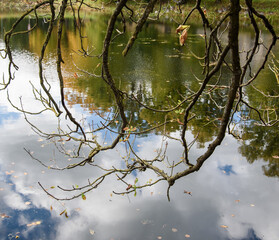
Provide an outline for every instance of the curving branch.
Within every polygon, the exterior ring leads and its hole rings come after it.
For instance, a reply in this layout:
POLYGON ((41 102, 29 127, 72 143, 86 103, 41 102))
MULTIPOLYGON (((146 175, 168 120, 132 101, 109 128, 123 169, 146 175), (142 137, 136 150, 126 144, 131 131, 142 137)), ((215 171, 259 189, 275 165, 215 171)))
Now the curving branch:
MULTIPOLYGON (((38 59, 40 88, 35 88, 35 84, 31 83, 34 98, 41 103, 43 109, 35 113, 26 109, 20 97, 20 108, 10 100, 8 90, 7 97, 13 107, 23 114, 26 121, 39 136, 55 146, 58 152, 75 159, 75 163, 61 165, 55 163, 50 165, 33 154, 31 150, 24 149, 30 158, 49 169, 60 171, 86 166, 96 168, 101 171, 100 175, 79 187, 66 188, 62 186, 57 186, 67 197, 58 197, 40 183, 38 183, 45 193, 59 201, 75 199, 101 186, 105 179, 114 176, 123 186, 123 191, 112 191, 116 194, 136 194, 137 190, 152 186, 162 181, 169 183, 165 193, 170 201, 170 190, 177 180, 199 170, 222 142, 227 132, 232 133, 231 127, 234 116, 243 105, 258 116, 261 125, 273 126, 279 122, 277 116, 278 112, 275 107, 267 110, 256 107, 246 99, 245 92, 248 86, 268 98, 275 99, 279 96, 263 93, 252 84, 266 65, 278 38, 271 24, 265 16, 254 9, 251 0, 245 0, 250 21, 253 27, 254 41, 251 49, 240 51, 239 46, 239 28, 241 7, 239 0, 230 0, 230 9, 222 16, 218 22, 212 23, 202 8, 203 0, 198 0, 181 25, 185 25, 196 11, 201 19, 203 26, 203 37, 204 55, 200 57, 194 54, 190 46, 185 49, 195 57, 200 65, 202 77, 197 77, 193 74, 196 86, 185 86, 185 92, 177 90, 178 102, 170 98, 166 104, 150 106, 134 94, 129 94, 117 85, 111 70, 112 65, 110 48, 115 38, 126 35, 127 22, 134 23, 137 17, 136 27, 122 53, 123 57, 127 55, 135 42, 140 32, 150 19, 149 17, 158 2, 157 0, 151 0, 147 4, 141 1, 132 4, 127 0, 119 0, 110 17, 104 37, 101 56, 94 56, 86 48, 84 40, 84 23, 81 17, 82 6, 95 8, 81 0, 75 2, 71 0, 61 0, 57 14, 55 0, 49 0, 37 4, 19 18, 5 36, 6 49, 0 51, 9 61, 8 72, 9 78, 6 82, 3 76, 2 89, 7 89, 14 76, 11 68, 18 69, 13 60, 13 53, 11 47, 11 40, 13 36, 27 33, 37 28, 39 19, 38 10, 45 5, 49 7, 48 29, 42 44, 40 55, 38 59), (65 17, 68 9, 73 17, 75 26, 78 30, 80 50, 75 52, 82 57, 98 57, 100 62, 97 66, 92 66, 90 70, 85 70, 75 62, 71 55, 73 63, 77 70, 93 78, 101 78, 113 96, 114 111, 109 111, 103 115, 104 111, 93 110, 92 114, 98 118, 97 122, 83 124, 83 118, 73 113, 67 105, 67 98, 65 90, 65 77, 62 66, 68 63, 63 60, 62 49, 62 39, 65 28, 65 17), (59 91, 60 101, 56 101, 53 95, 52 90, 44 71, 44 61, 51 36, 57 37, 56 48, 56 65, 57 79, 60 85, 59 91), (145 134, 150 134, 156 130, 160 135, 162 140, 154 157, 144 157, 138 152, 136 138, 145 134), (161 113, 164 120, 153 125, 141 126, 131 126, 136 117, 131 114, 128 105, 132 103, 139 111, 146 110, 154 115, 161 113), (52 111, 57 118, 57 128, 55 133, 47 133, 29 119, 30 115, 41 114, 46 111, 52 111), (121 142, 126 149, 125 156, 120 156, 118 164, 122 167, 111 166, 106 168, 100 165, 96 156, 107 150, 117 150, 116 146, 121 142), (263 61, 259 67, 252 73, 252 64, 259 49, 264 46, 260 39, 259 20, 263 22, 272 38, 266 49, 263 61), (193 145, 199 143, 202 133, 202 128, 212 127, 216 134, 211 138, 208 146, 198 158, 194 159, 190 158, 193 145), (194 126, 193 122, 198 121, 200 116, 197 110, 200 106, 204 106, 209 102, 214 112, 210 117, 206 116, 201 128, 193 132, 193 139, 189 140, 185 134, 194 126), (17 26, 26 16, 35 12, 36 22, 29 31, 16 31, 17 26), (174 141, 181 146, 181 154, 173 159, 168 158, 168 141, 174 141), (157 179, 146 182, 140 182, 132 176, 134 172, 145 174, 154 173, 157 179), (180 134, 180 139, 169 130, 169 126, 174 127, 180 134), (144 6, 144 13, 137 16, 137 8, 144 6), (96 75, 95 70, 101 65, 101 75, 96 75), (122 25, 121 33, 116 27, 119 21, 122 25), (70 149, 64 146, 65 141, 69 143, 70 149), (227 78, 227 84, 222 83, 223 78, 227 78), (109 144, 103 142, 110 137, 109 144), (58 32, 54 33, 55 25, 58 32)), ((157 18, 152 20, 156 21, 163 14, 163 3, 159 2, 157 18)), ((279 73, 273 61, 273 66, 269 65, 274 74, 279 73)))

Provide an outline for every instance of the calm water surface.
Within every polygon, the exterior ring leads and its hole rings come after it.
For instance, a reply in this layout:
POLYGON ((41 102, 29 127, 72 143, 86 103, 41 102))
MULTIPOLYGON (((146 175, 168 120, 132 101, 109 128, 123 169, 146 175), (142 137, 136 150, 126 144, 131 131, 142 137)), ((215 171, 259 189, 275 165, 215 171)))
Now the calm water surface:
MULTIPOLYGON (((278 128, 262 128, 249 123, 243 128, 245 139, 239 142, 231 136, 227 136, 222 144, 198 172, 179 180, 171 189, 171 202, 167 201, 166 193, 167 183, 161 183, 138 192, 136 196, 121 196, 112 194, 113 190, 123 191, 123 186, 113 177, 107 180, 97 189, 86 195, 86 200, 78 199, 61 203, 47 196, 39 186, 39 181, 54 194, 61 197, 72 195, 50 187, 59 185, 67 187, 84 184, 98 174, 98 169, 88 166, 62 171, 49 170, 30 158, 24 150, 29 149, 46 162, 52 161, 61 167, 75 160, 61 156, 53 150, 56 148, 36 135, 24 118, 7 100, 7 91, 1 91, 0 96, 0 186, 1 206, 0 239, 7 239, 47 239, 92 239, 109 240, 178 239, 213 240, 223 239, 248 240, 262 239, 271 240, 279 239, 279 189, 278 185, 279 165, 277 156, 279 155, 278 128), (69 217, 59 214, 66 209, 69 217), (193 195, 185 194, 183 190, 188 191, 193 195)), ((127 58, 122 59, 121 52, 128 37, 119 38, 111 47, 111 68, 118 85, 127 92, 136 94, 149 103, 160 105, 168 95, 173 100, 179 99, 176 89, 184 91, 186 85, 194 88, 199 86, 192 76, 193 72, 198 75, 199 64, 189 53, 189 49, 202 56, 203 50, 200 26, 191 25, 187 47, 179 47, 175 30, 176 24, 161 24, 149 24, 149 28, 143 30, 138 41, 127 58)), ((88 121, 100 121, 99 117, 94 114, 95 109, 102 112, 113 111, 115 107, 108 89, 99 78, 93 78, 77 70, 71 58, 70 51, 79 49, 78 33, 74 31, 72 20, 66 19, 67 28, 63 42, 64 61, 69 62, 64 68, 67 98, 67 102, 75 116, 81 116, 88 121)), ((14 61, 21 67, 9 89, 9 94, 13 103, 19 106, 19 97, 22 96, 25 108, 31 111, 38 111, 40 107, 33 97, 29 81, 39 85, 37 63, 41 45, 47 26, 41 21, 40 26, 35 32, 16 39, 13 43, 14 61)), ((108 18, 102 15, 95 15, 86 21, 88 43, 96 54, 100 53, 108 18)), ((136 151, 139 156, 153 156, 156 149, 160 147, 162 138, 159 131, 138 138, 136 151)), ((128 109, 134 116, 133 124, 143 129, 156 122, 163 121, 164 117, 143 111, 131 102, 128 109)), ((58 83, 56 79, 54 53, 55 39, 52 38, 45 63, 46 73, 52 87, 54 96, 58 98, 58 83)), ((118 166, 125 147, 121 142, 115 149, 98 155, 96 159, 105 166, 111 164, 118 166)), ((198 142, 192 149, 191 158, 198 157, 215 134, 214 127, 209 125, 207 131, 202 131, 198 142)), ((279 90, 275 77, 266 70, 255 85, 263 91, 271 93, 279 90)), ((57 121, 49 112, 38 116, 31 117, 32 121, 45 130, 50 132, 57 127, 57 121)), ((74 61, 77 66, 92 71, 92 66, 99 63, 98 59, 84 59, 74 55, 74 61)), ((197 115, 218 116, 218 112, 213 105, 199 104, 197 110, 197 115)), ((168 152, 169 159, 176 158, 182 154, 181 146, 174 141, 169 141, 168 152)), ((250 89, 246 92, 251 104, 265 103, 257 91, 250 89)), ((3 48, 3 28, 8 29, 15 19, 2 16, 0 47, 3 48)), ((197 121, 192 124, 187 136, 192 140, 203 121, 197 121)), ((240 36, 243 46, 251 45, 249 31, 242 30, 240 36)), ((143 183, 156 176, 152 173, 137 173, 136 177, 143 183)), ((0 59, 0 74, 7 74, 7 61, 0 59)), ((179 137, 178 126, 170 125, 168 131, 171 135, 179 137)), ((260 53, 253 64, 258 65, 261 58, 260 53)), ((225 84, 228 79, 226 75, 221 79, 225 84)), ((32 24, 32 20, 28 19, 24 25, 32 24)), ((100 69, 96 68, 95 73, 100 73, 100 69)), ((65 143, 70 150, 72 145, 65 143)), ((136 176, 130 176, 131 182, 136 176)))

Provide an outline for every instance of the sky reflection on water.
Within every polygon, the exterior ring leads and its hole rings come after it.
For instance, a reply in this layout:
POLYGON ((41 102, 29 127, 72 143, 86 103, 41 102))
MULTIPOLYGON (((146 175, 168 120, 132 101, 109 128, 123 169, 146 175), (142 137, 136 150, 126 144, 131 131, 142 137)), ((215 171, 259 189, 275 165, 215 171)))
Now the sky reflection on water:
MULTIPOLYGON (((40 152, 42 156, 48 156, 52 148, 41 147, 37 136, 33 135, 26 125, 24 120, 21 116, 16 119, 3 119, 1 126, 1 155, 0 159, 1 169, 1 212, 11 217, 1 219, 1 239, 8 239, 10 232, 14 235, 18 232, 21 239, 91 239, 90 229, 95 231, 93 238, 98 239, 156 239, 159 235, 164 239, 184 239, 186 234, 191 235, 190 239, 276 239, 279 233, 278 228, 278 204, 279 198, 278 179, 264 176, 261 167, 263 163, 258 161, 251 165, 242 157, 238 153, 238 145, 235 140, 230 137, 226 138, 223 147, 218 149, 200 171, 179 181, 171 190, 171 202, 166 201, 166 184, 161 184, 139 192, 136 197, 110 196, 111 191, 119 188, 117 181, 109 180, 99 188, 87 195, 87 200, 78 199, 68 202, 63 206, 46 196, 37 184, 38 180, 47 187, 54 185, 68 186, 85 182, 93 175, 94 169, 90 167, 83 167, 73 170, 61 172, 46 169, 32 159, 24 152, 23 147, 30 148, 35 152, 40 152), (66 208, 69 214, 69 219, 59 215, 66 208), (41 224, 27 227, 27 224, 41 220, 41 224), (185 194, 184 190, 192 192, 192 196, 185 194)), ((156 136, 149 140, 142 139, 140 143, 142 146, 138 153, 152 154, 155 145, 160 143, 160 137, 156 136)), ((116 152, 112 151, 100 156, 101 161, 117 161, 116 152)), ((175 144, 170 142, 170 157, 176 155, 180 148, 175 144)), ((147 181, 147 175, 138 174, 139 181, 147 181)), ((196 154, 201 150, 197 149, 196 154)))

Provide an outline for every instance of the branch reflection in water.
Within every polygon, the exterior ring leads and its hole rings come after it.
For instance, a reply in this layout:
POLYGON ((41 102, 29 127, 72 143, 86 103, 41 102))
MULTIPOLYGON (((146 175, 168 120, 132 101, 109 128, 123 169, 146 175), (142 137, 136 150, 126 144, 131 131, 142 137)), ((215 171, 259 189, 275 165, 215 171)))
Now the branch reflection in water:
MULTIPOLYGON (((268 19, 253 8, 250 1, 245 2, 250 21, 253 27, 254 43, 243 50, 238 44, 241 36, 239 32, 239 20, 240 3, 232 0, 229 10, 214 24, 210 23, 201 7, 202 1, 197 0, 193 10, 181 22, 177 29, 184 28, 191 19, 193 12, 197 12, 203 25, 203 34, 192 39, 204 44, 196 55, 195 42, 186 39, 188 35, 183 34, 187 46, 181 47, 172 41, 168 44, 175 48, 175 54, 169 56, 182 59, 189 57, 197 60, 193 68, 181 65, 182 70, 175 68, 182 75, 187 74, 183 83, 163 94, 158 91, 154 94, 141 84, 137 86, 137 81, 129 85, 125 84, 126 78, 139 77, 139 82, 145 75, 149 68, 143 68, 140 73, 127 70, 134 58, 141 58, 132 52, 135 47, 140 49, 154 43, 137 39, 155 8, 161 18, 160 4, 156 5, 156 1, 151 1, 145 5, 143 14, 135 15, 138 6, 133 10, 126 5, 130 2, 126 0, 119 1, 109 18, 108 25, 105 21, 100 29, 101 33, 96 35, 104 45, 91 45, 95 36, 86 27, 86 21, 82 17, 81 7, 86 7, 82 1, 75 7, 71 1, 63 0, 57 7, 57 1, 49 0, 37 4, 14 23, 4 37, 5 48, 1 50, 2 56, 8 60, 7 71, 1 84, 1 91, 7 91, 10 104, 23 114, 24 118, 31 127, 47 144, 51 143, 56 147, 56 151, 70 159, 75 159, 75 163, 63 164, 55 158, 50 163, 31 149, 25 148, 30 157, 46 168, 59 171, 72 169, 86 165, 92 165, 96 171, 88 183, 81 186, 74 185, 69 188, 60 185, 56 187, 66 193, 66 197, 59 197, 44 187, 44 183, 39 183, 40 187, 49 195, 57 200, 71 200, 77 198, 86 199, 85 195, 100 186, 106 178, 112 175, 121 183, 121 190, 112 192, 120 195, 132 193, 136 194, 143 188, 150 187, 162 181, 167 182, 167 196, 170 201, 170 189, 177 180, 199 170, 205 162, 222 142, 227 132, 240 139, 244 137, 242 128, 250 127, 253 121, 270 129, 278 124, 276 104, 261 106, 255 105, 251 99, 247 100, 247 92, 252 91, 267 95, 255 86, 257 77, 266 65, 277 40, 277 36, 268 19), (13 40, 20 36, 29 35, 30 39, 37 38, 39 32, 42 40, 35 42, 32 50, 38 54, 38 73, 39 85, 33 81, 30 82, 33 98, 40 106, 39 111, 27 110, 28 106, 21 98, 17 105, 11 99, 9 89, 15 79, 18 68, 12 48, 13 40), (98 98, 106 98, 110 100, 105 103, 97 102, 83 102, 84 98, 78 100, 85 106, 89 104, 92 115, 86 118, 75 112, 71 105, 77 95, 67 89, 67 85, 75 84, 82 85, 85 79, 90 79, 93 88, 104 88, 108 96, 103 96, 104 91, 100 91, 98 98), (141 153, 139 141, 143 136, 155 134, 162 136, 154 155, 141 153), (48 131, 40 123, 31 121, 35 115, 40 115, 46 112, 52 112, 57 120, 57 127, 48 131), (100 162, 97 156, 109 150, 114 151, 119 143, 126 153, 121 151, 116 161, 100 162), (261 43, 258 21, 263 22, 270 39, 261 43), (18 30, 27 16, 33 16, 34 20, 29 30, 18 30), (67 25, 66 13, 72 15, 75 32, 66 32, 67 25), (169 155, 168 147, 174 141, 180 148, 175 155, 169 155), (138 175, 143 173, 154 176, 146 181, 139 181, 138 175), (203 147, 203 151, 198 151, 199 155, 191 151, 195 145, 203 147), (257 65, 253 63, 261 51, 262 61, 257 65), (40 18, 38 11, 44 7, 46 12, 40 18), (64 46, 63 41, 71 43, 73 48, 64 46), (77 36, 79 41, 70 41, 68 38, 77 36), (127 29, 133 31, 132 36, 128 39, 127 29), (55 68, 55 73, 47 73, 48 68, 55 68), (118 67, 125 70, 120 74, 115 72, 118 67), (53 87, 53 82, 58 83, 58 90, 53 87), (50 59, 55 65, 47 66, 50 59), (123 51, 125 45, 123 39, 128 43, 123 51), (39 24, 45 25, 41 30, 39 24), (69 49, 74 51, 69 55, 69 49), (209 135, 207 129, 212 131, 209 135)), ((271 93, 274 101, 278 103, 278 89, 271 93)), ((268 156, 274 160, 277 155, 268 156)), ((276 65, 271 68, 275 73, 276 65)))

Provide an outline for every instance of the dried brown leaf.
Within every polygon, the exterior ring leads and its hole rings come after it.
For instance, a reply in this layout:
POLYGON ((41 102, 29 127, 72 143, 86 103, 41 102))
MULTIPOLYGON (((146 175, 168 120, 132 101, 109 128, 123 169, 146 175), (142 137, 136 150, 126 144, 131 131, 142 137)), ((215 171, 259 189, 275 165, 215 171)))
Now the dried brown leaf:
POLYGON ((192 192, 191 192, 184 190, 184 193, 192 196, 192 192))
POLYGON ((220 227, 224 228, 228 228, 228 226, 226 225, 220 225, 220 227))
POLYGON ((183 46, 184 45, 186 40, 187 40, 188 34, 187 29, 184 29, 182 33, 179 38, 180 45, 183 46))
POLYGON ((41 221, 35 221, 37 222, 33 222, 26 225, 28 227, 39 225, 41 224, 41 221))
POLYGON ((6 213, 1 213, 0 215, 2 219, 5 218, 9 218, 11 217, 5 214, 6 213))

